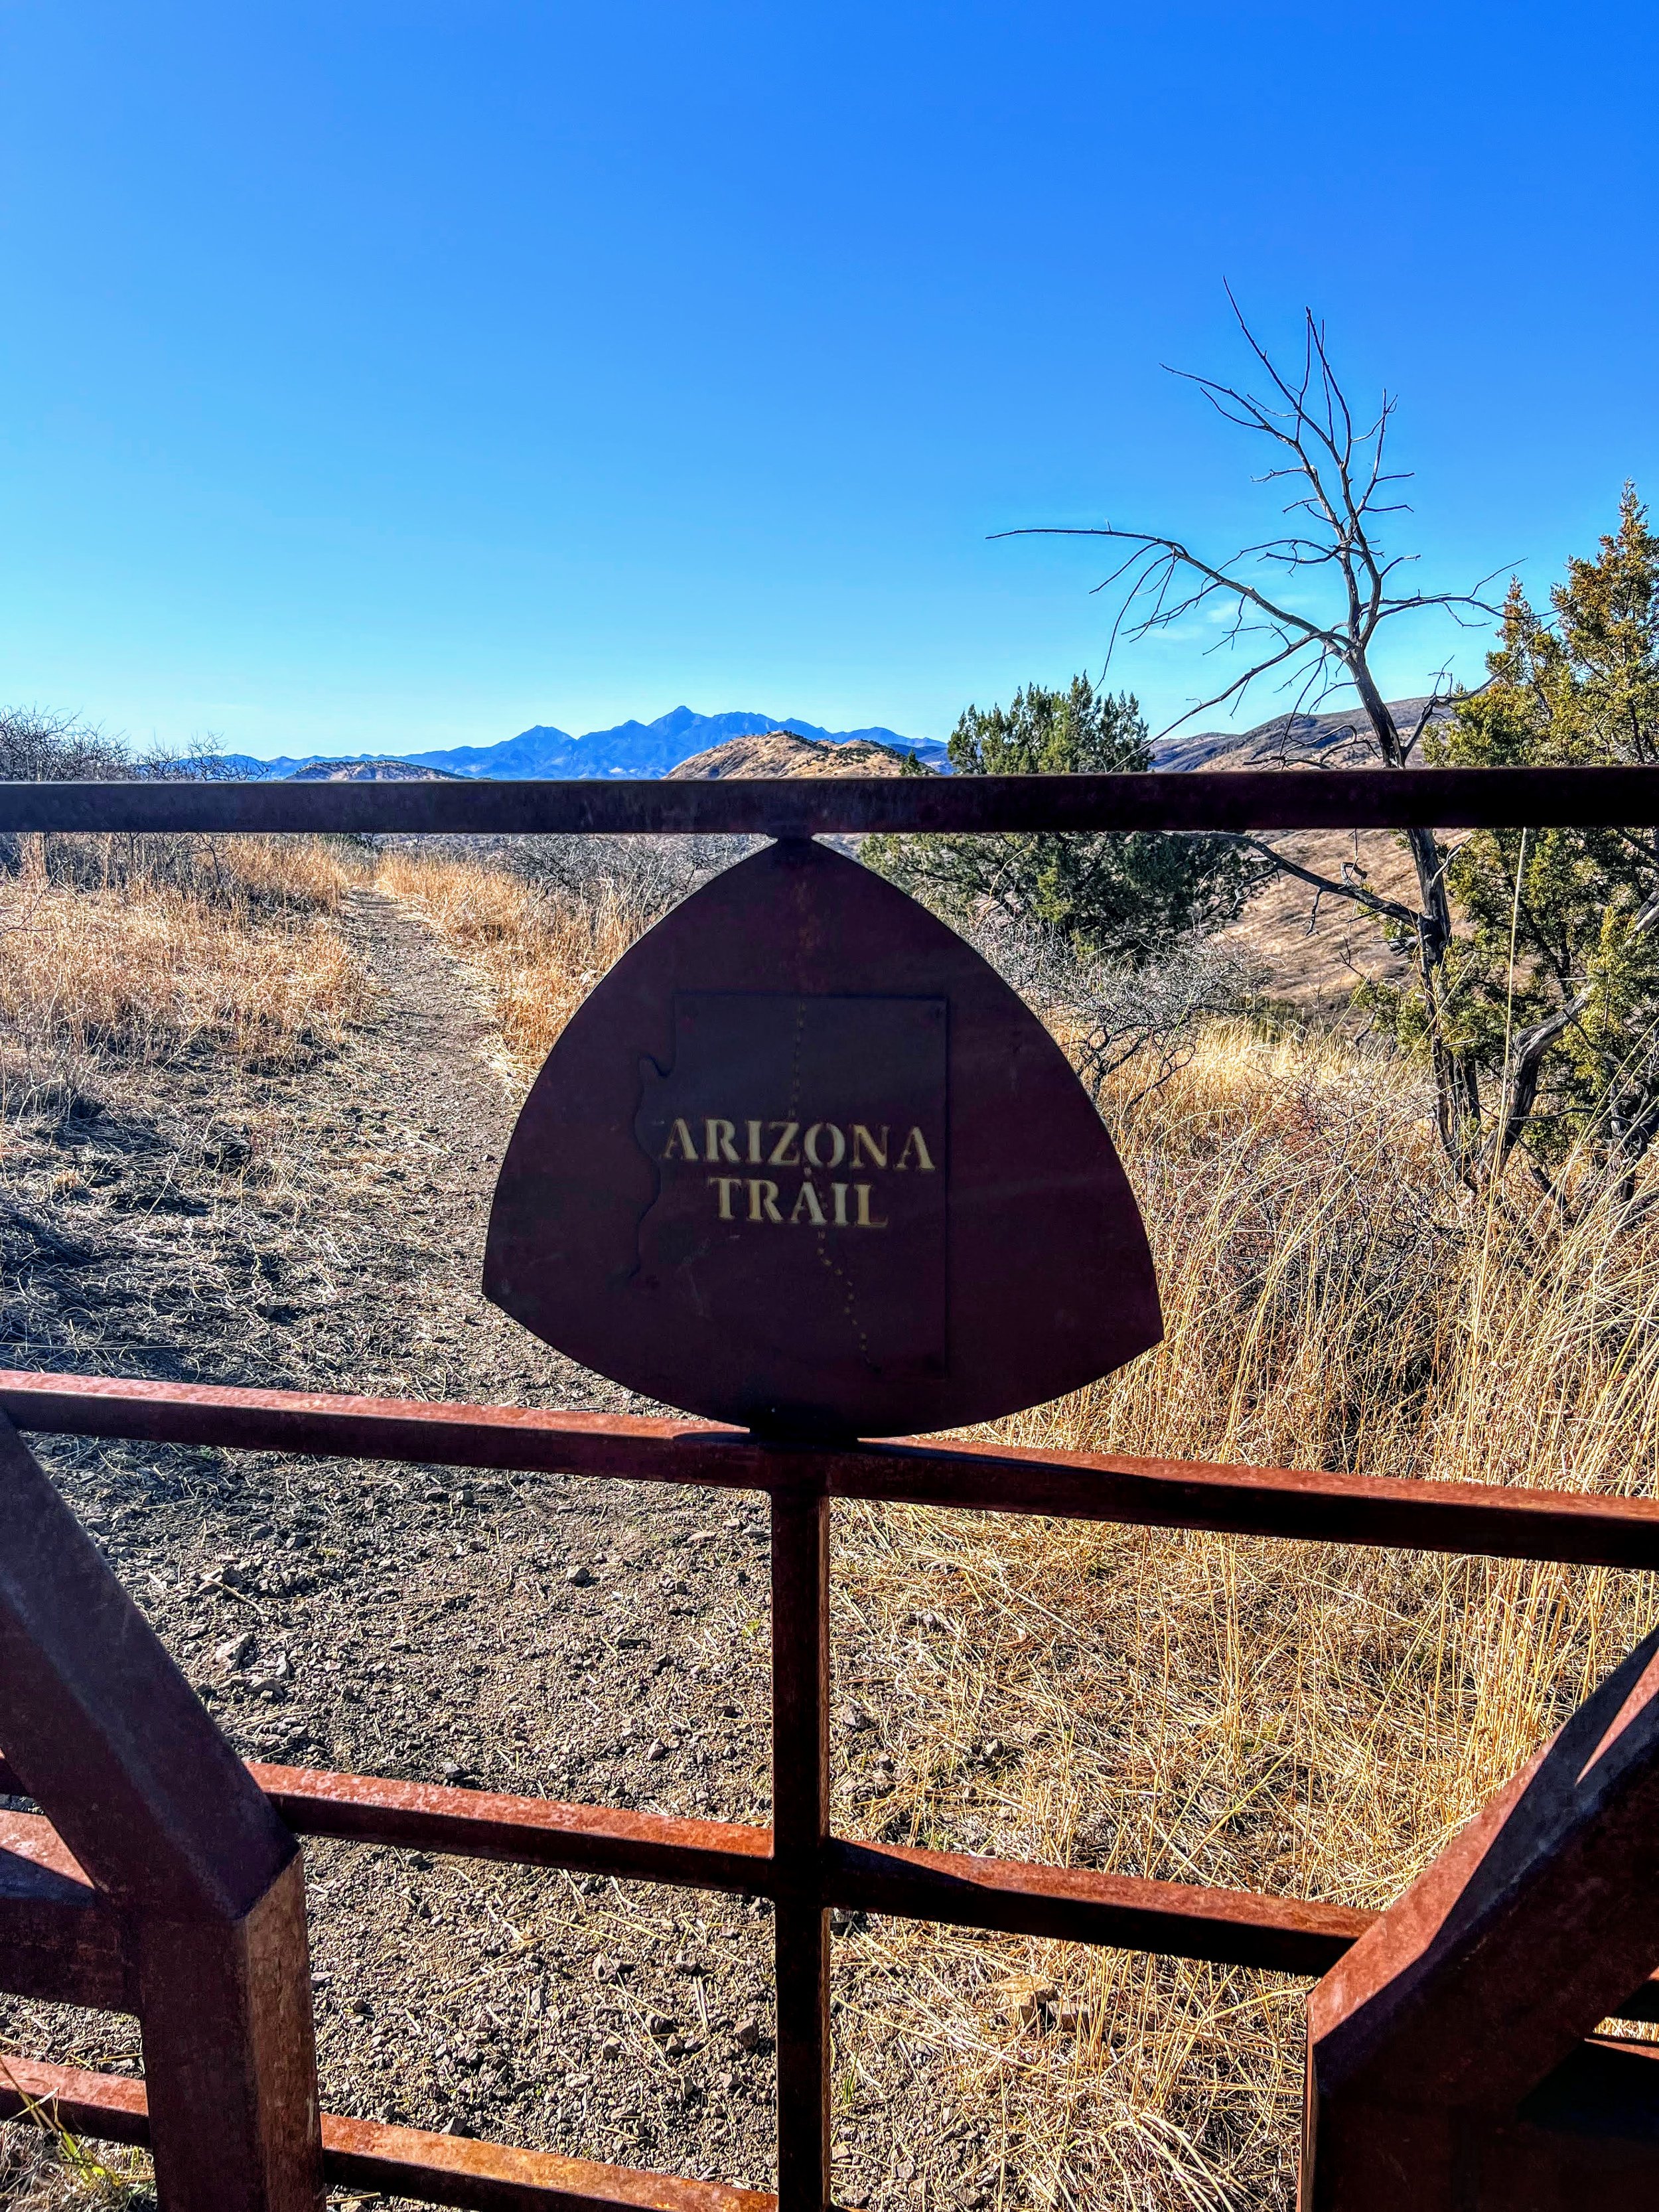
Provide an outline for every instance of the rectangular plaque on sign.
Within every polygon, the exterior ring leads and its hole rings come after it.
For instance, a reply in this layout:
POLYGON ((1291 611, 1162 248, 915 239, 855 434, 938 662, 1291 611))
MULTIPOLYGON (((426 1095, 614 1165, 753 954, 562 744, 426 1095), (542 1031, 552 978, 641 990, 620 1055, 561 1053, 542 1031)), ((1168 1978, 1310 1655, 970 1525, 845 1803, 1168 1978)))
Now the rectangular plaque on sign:
POLYGON ((947 1016, 945 999, 680 992, 673 997, 675 1054, 670 1073, 647 1064, 635 1135, 659 1176, 658 1197, 641 1220, 637 1287, 647 1295, 672 1277, 702 1316, 829 1371, 847 1362, 882 1376, 944 1373, 945 1368, 948 1192, 947 1016))

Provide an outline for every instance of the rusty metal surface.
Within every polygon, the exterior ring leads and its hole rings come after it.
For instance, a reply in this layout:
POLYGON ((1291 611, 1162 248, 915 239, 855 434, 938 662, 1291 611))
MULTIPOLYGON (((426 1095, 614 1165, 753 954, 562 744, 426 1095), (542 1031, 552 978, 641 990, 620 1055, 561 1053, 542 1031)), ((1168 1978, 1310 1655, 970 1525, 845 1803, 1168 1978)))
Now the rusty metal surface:
POLYGON ((1651 824, 1659 822, 1659 769, 1636 767, 1592 768, 1249 770, 1114 775, 398 782, 0 783, 0 830, 213 831, 447 834, 635 833, 804 835, 873 831, 1236 830, 1424 826, 1651 824))
MULTIPOLYGON (((970 1928, 1230 1963, 1292 1974, 1322 1975, 1379 1917, 1376 1911, 1324 1902, 830 1837, 822 1856, 822 1899, 828 1905, 970 1928)), ((295 1832, 533 1866, 562 1868, 757 1896, 775 1894, 770 1830, 357 1775, 249 1763, 249 1771, 295 1832)), ((75 1863, 47 1823, 35 1816, 0 1814, 0 1983, 27 1995, 12 1978, 7 1899, 17 1884, 32 1897, 33 1866, 70 1869, 75 1863)), ((1659 1985, 1650 1981, 1614 2008, 1619 2018, 1659 2021, 1659 1985)), ((111 1962, 98 1961, 82 1988, 107 1984, 112 1993, 64 1999, 104 2008, 122 2009, 111 1962)), ((15 1780, 0 1764, 0 1793, 15 1780)))
POLYGON ((9 1422, 0 1423, 0 1740, 9 1764, 123 1924, 150 2075, 158 2193, 167 2212, 320 2212, 323 2199, 303 1888, 295 1841, 222 1737, 126 1592, 9 1422))
POLYGON ((773 1874, 778 2129, 778 2197, 780 2212, 821 2212, 827 2198, 830 2155, 830 1937, 823 1877, 830 1808, 828 1731, 830 1666, 829 1628, 829 1504, 820 1486, 806 1482, 774 1492, 771 1508, 773 1874))
MULTIPOLYGON (((1238 1963, 1296 1973, 1322 1974, 1378 1916, 1371 1911, 1313 1901, 827 1837, 818 1863, 823 1903, 963 1926, 1238 1963)), ((359 1776, 252 1764, 249 1769, 297 1833, 319 1835, 770 1896, 778 1893, 770 1830, 359 1776)))
POLYGON ((256 1764, 248 1770, 288 1824, 298 1833, 392 1844, 529 1865, 597 1872, 751 1895, 771 1893, 771 1832, 769 1829, 454 1788, 256 1764))
POLYGON ((146 2148, 149 2139, 147 2095, 143 2081, 7 2054, 0 2069, 0 2119, 29 2118, 37 2106, 44 2123, 56 2122, 71 2133, 146 2148))
POLYGON ((1218 1888, 836 1838, 827 1848, 824 1888, 828 1900, 846 1908, 957 1925, 1311 1975, 1325 1973, 1375 1922, 1376 1913, 1358 1908, 1218 1888))
POLYGON ((502 1163, 489 1229, 484 1292, 531 1331, 588 1367, 663 1402, 776 1436, 881 1436, 971 1424, 1055 1398, 1108 1372, 1159 1340, 1162 1326, 1150 1249, 1131 1188, 1097 1113, 1060 1046, 988 964, 918 902, 871 872, 825 848, 801 842, 771 846, 720 875, 663 920, 617 963, 565 1026, 526 1103, 502 1163))
POLYGON ((1598 2036, 1586 2040, 1527 2099, 1511 2121, 1493 2125, 1482 2137, 1475 2212, 1650 2212, 1659 2201, 1659 2047, 1598 2036))
POLYGON ((137 1976, 119 1918, 94 1889, 49 1822, 42 1817, 0 1810, 0 1986, 16 1995, 105 2010, 137 2011, 137 1976))
POLYGON ((253 1906, 295 1853, 295 1842, 241 1765, 125 1590, 9 1422, 0 1418, 0 1747, 89 1877, 120 1909, 182 1919, 238 1917, 253 1906))
MULTIPOLYGON (((817 1863, 822 1903, 956 1925, 1241 1964, 1294 1973, 1322 1974, 1378 1917, 1360 1908, 1182 1883, 826 1837, 817 1863)), ((295 1832, 535 1866, 550 1866, 758 1896, 778 1894, 770 1828, 706 1821, 377 1778, 250 1764, 250 1771, 295 1832)), ((1622 2017, 1648 2017, 1626 2003, 1622 2017)))
MULTIPOLYGON (((326 2179, 333 2185, 378 2189, 425 2203, 480 2209, 480 2212, 773 2212, 776 2199, 764 2192, 617 2167, 478 2141, 325 2113, 320 2119, 326 2179)), ((27 2117, 34 2106, 76 2135, 143 2147, 150 2140, 146 2084, 140 2081, 9 2057, 0 2071, 0 2120, 27 2117)))
POLYGON ((1302 2201, 1308 2212, 1365 2212, 1406 2195, 1424 2212, 1488 2199, 1469 2190, 1492 2130, 1511 2123, 1519 2106, 1659 1965, 1659 1631, 1645 1640, 1317 1985, 1309 2001, 1309 2106, 1302 2201))
POLYGON ((136 1925, 141 2030, 158 2197, 166 2212, 321 2212, 324 2200, 313 2019, 303 1869, 296 1856, 251 1910, 230 1923, 208 1917, 182 1922, 144 1915, 136 1925))
POLYGON ((771 2194, 724 2184, 658 2174, 464 2138, 328 2115, 324 2119, 325 2162, 330 2180, 431 2203, 479 2209, 479 2212, 772 2212, 778 2201, 771 2194))
MULTIPOLYGON (((1654 2157, 1659 2158, 1659 2045, 1607 2036, 1589 2037, 1522 2102, 1516 2116, 1521 2124, 1580 2140, 1612 2136, 1647 2142, 1654 2157)), ((1650 2169, 1650 2180, 1659 2184, 1659 2166, 1650 2169)), ((1658 2190, 1649 2203, 1659 2202, 1658 2190)))
POLYGON ((693 1421, 549 1413, 530 1409, 0 1370, 0 1408, 24 1430, 507 1470, 552 1471, 724 1488, 769 1490, 810 1457, 836 1497, 1090 1520, 1630 1568, 1659 1568, 1659 1500, 1480 1485, 959 1443, 890 1443, 803 1455, 760 1446, 740 1431, 693 1421))

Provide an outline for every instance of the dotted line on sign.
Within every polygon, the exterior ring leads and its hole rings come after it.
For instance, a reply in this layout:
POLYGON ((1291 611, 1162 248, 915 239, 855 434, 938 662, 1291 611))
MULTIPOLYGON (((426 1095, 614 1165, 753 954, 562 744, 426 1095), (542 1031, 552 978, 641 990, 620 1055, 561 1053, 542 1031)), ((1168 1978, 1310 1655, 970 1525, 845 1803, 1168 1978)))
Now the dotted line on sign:
POLYGON ((860 1355, 866 1365, 874 1367, 870 1356, 867 1335, 857 1316, 854 1287, 844 1269, 828 1248, 825 1231, 816 1231, 820 1261, 842 1285, 844 1295, 844 1307, 848 1322, 857 1340, 860 1355))
POLYGON ((805 999, 798 999, 792 1051, 791 1090, 788 1106, 788 1118, 798 1120, 800 1109, 799 1103, 803 1036, 805 1016, 805 999))

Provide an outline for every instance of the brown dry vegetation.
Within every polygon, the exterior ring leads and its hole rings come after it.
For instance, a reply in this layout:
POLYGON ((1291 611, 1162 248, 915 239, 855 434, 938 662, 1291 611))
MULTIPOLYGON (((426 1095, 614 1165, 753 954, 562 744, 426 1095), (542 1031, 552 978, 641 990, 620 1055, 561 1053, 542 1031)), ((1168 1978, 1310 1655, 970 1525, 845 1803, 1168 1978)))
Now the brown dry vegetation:
POLYGON ((364 1006, 363 981, 331 920, 362 864, 352 848, 310 839, 190 839, 25 837, 0 890, 0 1023, 9 1075, 39 1081, 48 1068, 66 1082, 93 1060, 155 1066, 202 1048, 224 1053, 245 1068, 290 1065, 337 1038, 364 1006))
POLYGON ((598 881, 591 896, 579 899, 479 862, 430 860, 404 848, 393 848, 380 860, 377 887, 407 904, 477 970, 487 987, 509 1066, 516 1074, 533 1073, 576 1006, 654 916, 617 882, 598 881))
MULTIPOLYGON (((842 1714, 837 1819, 842 1830, 1372 1905, 1392 1897, 1655 1617, 1644 1585, 1607 1572, 895 1510, 847 1511, 838 1525, 836 1620, 842 1714)), ((1409 1067, 1335 1042, 1217 1027, 1184 1070, 1138 1106, 1105 1101, 1152 1233, 1166 1304, 1165 1343, 1118 1378, 1002 1425, 1017 1442, 1650 1493, 1659 1474, 1659 1245, 1593 1216, 1573 1233, 1462 1200, 1439 1159, 1420 1083, 1409 1067)), ((895 2073, 950 2071, 955 2109, 985 2121, 988 2203, 1210 2207, 1288 2204, 1300 2094, 1302 1983, 1261 1973, 874 1923, 839 1946, 838 2112, 866 2111, 895 2073)), ((228 844, 191 887, 138 871, 74 891, 40 868, 6 893, 30 926, 0 938, 0 1015, 14 1043, 162 1055, 207 1041, 244 1058, 297 1051, 350 1018, 359 985, 329 921, 356 864, 327 848, 228 844)), ((378 886, 426 921, 486 983, 520 1085, 586 991, 649 916, 621 890, 580 899, 478 865, 384 854, 378 886)))
POLYGON ((149 2160, 141 2154, 82 2142, 68 2134, 44 2109, 37 2109, 33 2124, 15 2124, 0 2132, 0 2200, 13 2212, 151 2212, 155 2201, 149 2185, 149 2160))

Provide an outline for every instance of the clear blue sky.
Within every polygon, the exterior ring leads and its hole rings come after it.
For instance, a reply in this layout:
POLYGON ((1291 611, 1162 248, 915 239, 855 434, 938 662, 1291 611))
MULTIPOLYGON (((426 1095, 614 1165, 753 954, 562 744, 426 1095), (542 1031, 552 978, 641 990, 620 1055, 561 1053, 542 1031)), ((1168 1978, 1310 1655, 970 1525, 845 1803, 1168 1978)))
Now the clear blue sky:
MULTIPOLYGON (((1659 494, 1656 24, 1651 4, 1310 6, 791 0, 786 4, 173 4, 173 0, 0 0, 0 211, 6 273, 0 378, 0 698, 67 707, 142 742, 207 732, 259 753, 493 742, 538 720, 577 731, 686 702, 944 735, 963 704, 1099 665, 1106 632, 1090 548, 986 538, 1025 521, 1162 522, 1218 550, 1252 528, 1248 453, 1158 364, 1236 369, 1224 276, 1270 336, 1286 338, 1304 301, 1322 311, 1356 392, 1395 387, 1426 580, 1453 582, 1515 559, 1537 587, 1608 522, 1625 476, 1659 494)), ((1209 681, 1194 637, 1124 655, 1115 672, 1164 720, 1209 681)), ((1449 641, 1425 632, 1387 667, 1394 689, 1418 689, 1449 641)))

